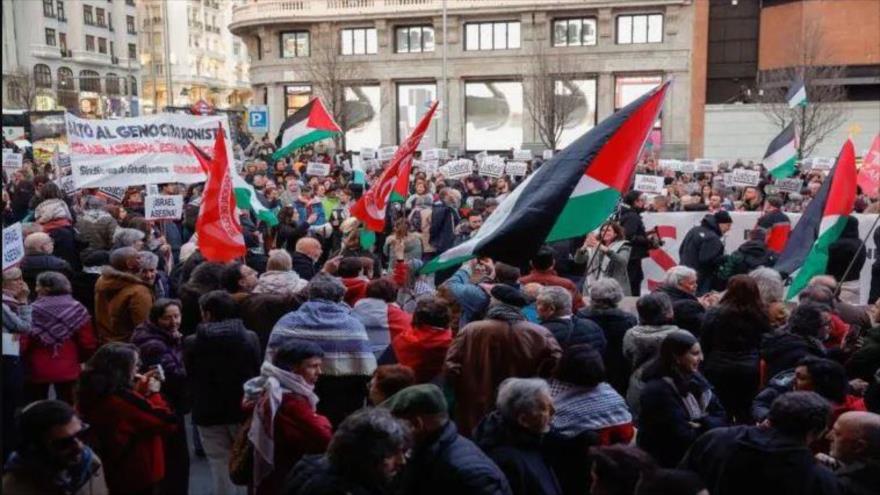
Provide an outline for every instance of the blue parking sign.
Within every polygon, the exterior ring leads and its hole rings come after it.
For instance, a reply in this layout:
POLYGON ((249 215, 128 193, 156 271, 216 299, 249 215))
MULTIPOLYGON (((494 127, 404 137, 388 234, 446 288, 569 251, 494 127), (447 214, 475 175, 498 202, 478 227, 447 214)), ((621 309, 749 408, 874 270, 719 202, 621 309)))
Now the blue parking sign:
POLYGON ((248 107, 248 128, 250 132, 257 133, 264 133, 268 132, 268 108, 264 105, 257 105, 248 107))

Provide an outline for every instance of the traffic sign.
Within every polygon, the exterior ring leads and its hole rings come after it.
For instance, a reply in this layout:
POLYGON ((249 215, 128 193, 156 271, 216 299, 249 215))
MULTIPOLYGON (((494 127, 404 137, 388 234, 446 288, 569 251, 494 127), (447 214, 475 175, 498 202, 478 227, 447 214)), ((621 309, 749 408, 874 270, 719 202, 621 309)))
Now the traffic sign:
POLYGON ((251 133, 268 133, 268 107, 264 105, 256 105, 248 107, 248 128, 251 133))

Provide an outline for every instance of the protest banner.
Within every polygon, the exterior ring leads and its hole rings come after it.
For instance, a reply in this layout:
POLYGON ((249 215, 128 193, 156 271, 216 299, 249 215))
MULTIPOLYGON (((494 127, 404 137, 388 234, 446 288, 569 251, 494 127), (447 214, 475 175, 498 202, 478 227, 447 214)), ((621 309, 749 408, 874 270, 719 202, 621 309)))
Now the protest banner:
POLYGON ((20 169, 23 164, 23 154, 19 153, 4 151, 2 154, 2 168, 8 172, 20 169))
POLYGON ((325 163, 319 162, 308 162, 306 172, 307 175, 324 177, 330 175, 330 165, 325 163))
POLYGON ((662 159, 658 161, 659 168, 669 170, 676 172, 680 172, 682 169, 682 162, 678 160, 670 159, 662 159))
POLYGON ((733 173, 729 172, 723 174, 724 184, 725 187, 730 188, 734 187, 733 178, 733 173))
MULTIPOLYGON (((191 142, 212 156, 215 137, 221 125, 227 136, 229 128, 227 115, 199 116, 180 114, 160 114, 112 120, 83 119, 67 113, 65 117, 74 180, 77 188, 89 188, 109 186, 116 187, 173 182, 188 184, 205 180, 205 175, 189 144, 191 142)), ((226 139, 227 157, 233 157, 232 140, 226 139)))
POLYGON ((636 174, 635 177, 634 189, 643 193, 658 194, 664 194, 664 178, 661 176, 654 176, 650 175, 636 174))
POLYGON ((681 164, 681 172, 683 173, 692 174, 696 172, 696 167, 693 161, 682 161, 681 164))
POLYGON ((777 188, 780 192, 791 193, 800 193, 802 186, 802 180, 798 178, 788 178, 784 179, 777 179, 774 183, 777 188))
POLYGON ((378 159, 381 161, 388 161, 392 159, 398 148, 398 146, 391 146, 389 147, 379 148, 378 153, 378 159))
POLYGON ((145 199, 144 207, 146 220, 176 220, 182 217, 184 202, 182 195, 148 195, 145 199))
POLYGON ((17 264, 23 259, 25 255, 23 243, 23 235, 21 222, 16 223, 3 229, 2 234, 3 238, 2 243, 2 250, 3 256, 2 265, 2 269, 5 270, 17 264))
POLYGON ((519 176, 521 177, 526 175, 528 171, 528 165, 523 162, 508 162, 505 167, 505 173, 512 176, 519 176))
POLYGON ((750 187, 757 186, 760 181, 760 173, 759 171, 744 169, 736 169, 732 171, 732 185, 736 187, 750 187))
POLYGON ((445 149, 436 148, 424 150, 421 154, 423 160, 442 160, 448 158, 448 151, 445 149))
POLYGON ((830 170, 833 166, 835 161, 833 158, 821 157, 814 157, 809 160, 810 168, 814 170, 830 170))
POLYGON ((500 177, 504 174, 505 166, 503 158, 499 156, 491 156, 484 159, 479 165, 479 174, 484 176, 496 178, 500 177))
POLYGON ((376 150, 371 148, 362 148, 360 151, 360 157, 362 160, 375 159, 376 157, 376 150))
POLYGON ((514 150, 512 158, 513 160, 522 161, 530 161, 534 158, 531 150, 514 150))
POLYGON ((543 160, 548 160, 552 159, 554 153, 553 150, 552 150, 546 149, 548 150, 543 150, 542 155, 543 160))
POLYGON ((452 179, 463 178, 471 174, 473 169, 473 161, 468 159, 460 159, 451 161, 439 168, 440 173, 446 178, 452 179))
POLYGON ((694 160, 695 170, 697 172, 718 172, 718 161, 713 159, 700 158, 694 160))

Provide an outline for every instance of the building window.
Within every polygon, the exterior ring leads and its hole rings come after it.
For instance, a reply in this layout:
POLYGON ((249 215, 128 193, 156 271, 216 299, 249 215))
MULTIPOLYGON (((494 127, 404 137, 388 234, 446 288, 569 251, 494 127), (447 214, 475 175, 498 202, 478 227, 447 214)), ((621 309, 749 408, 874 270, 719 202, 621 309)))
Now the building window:
POLYGON ((66 33, 60 32, 58 34, 59 47, 63 50, 67 51, 67 40, 66 33))
MULTIPOLYGON (((397 140, 398 144, 407 139, 429 108, 432 102, 436 100, 437 91, 436 84, 432 83, 403 83, 397 85, 397 112, 398 128, 397 140)), ((436 121, 432 121, 421 142, 423 148, 434 148, 438 142, 438 134, 436 121)))
POLYGON ((345 90, 344 105, 345 110, 344 127, 346 128, 345 141, 347 149, 352 150, 368 147, 373 147, 381 141, 380 109, 381 91, 379 85, 360 85, 356 86, 347 86, 345 90))
POLYGON ((45 17, 55 18, 54 0, 43 0, 43 12, 45 17))
POLYGON ((352 29, 345 29, 341 30, 341 53, 344 55, 352 55, 377 54, 377 33, 375 28, 354 28, 352 29))
POLYGON ((409 53, 430 52, 434 52, 434 29, 430 26, 414 26, 410 27, 398 27, 396 31, 396 53, 409 53))
POLYGON ((66 67, 60 67, 57 72, 59 90, 66 90, 71 91, 75 90, 75 85, 72 70, 66 67))
POLYGON ((595 45, 597 40, 596 33, 596 19, 590 18, 584 18, 582 19, 565 19, 555 20, 553 26, 553 46, 557 47, 574 46, 582 46, 595 45))
POLYGON ((569 79, 556 81, 555 95, 567 112, 557 144, 558 149, 563 149, 596 125, 596 118, 597 82, 595 78, 569 79))
POLYGON ((90 35, 86 35, 85 40, 85 45, 86 51, 89 51, 94 52, 95 50, 95 40, 94 36, 90 35))
POLYGON ((120 87, 119 80, 118 76, 114 73, 108 73, 106 76, 106 90, 107 94, 112 95, 120 95, 120 87))
POLYGON ((135 27, 135 17, 133 16, 126 16, 126 25, 128 34, 132 34, 132 35, 136 34, 135 27))
MULTIPOLYGON (((662 84, 662 75, 639 75, 635 76, 615 76, 615 112, 662 84)), ((657 122, 655 122, 654 129, 660 129, 662 120, 659 116, 657 122)))
POLYGON ((98 38, 98 52, 103 54, 107 54, 107 42, 106 38, 98 38))
POLYGON ((616 39, 618 44, 628 44, 661 43, 663 40, 663 14, 651 14, 649 15, 622 15, 617 17, 616 39))
POLYGON ((46 28, 45 31, 45 37, 46 45, 51 46, 56 46, 56 33, 54 29, 46 28))
POLYGON ((101 92, 101 86, 100 77, 97 72, 89 70, 82 70, 80 73, 80 87, 82 91, 101 92))
POLYGON ((104 9, 98 8, 95 9, 96 17, 96 24, 101 27, 106 27, 105 14, 105 13, 104 9))
POLYGON ((508 150, 512 147, 519 149, 523 141, 523 85, 521 81, 475 81, 465 83, 465 139, 467 149, 476 151, 489 150, 508 150))
POLYGON ((469 23, 465 24, 465 50, 469 51, 482 50, 520 49, 520 22, 487 22, 485 23, 469 23))
POLYGON ((311 98, 312 90, 311 85, 287 85, 285 88, 285 116, 290 116, 308 103, 311 98))
POLYGON ((87 25, 95 25, 92 6, 88 5, 83 5, 83 22, 87 25))
POLYGON ((133 97, 137 95, 137 90, 138 86, 136 77, 135 76, 131 76, 130 81, 130 93, 133 97))
POLYGON ((39 88, 52 88, 52 77, 50 68, 44 64, 38 64, 34 66, 34 85, 39 88))
POLYGON ((66 16, 64 6, 64 1, 62 0, 57 0, 57 8, 56 10, 57 14, 57 18, 59 21, 66 22, 66 16))
POLYGON ((299 32, 284 32, 280 33, 281 53, 282 58, 291 58, 308 57, 310 54, 310 37, 309 32, 305 31, 299 32))
POLYGON ((134 60, 137 58, 137 51, 136 44, 132 43, 128 43, 128 58, 134 60))

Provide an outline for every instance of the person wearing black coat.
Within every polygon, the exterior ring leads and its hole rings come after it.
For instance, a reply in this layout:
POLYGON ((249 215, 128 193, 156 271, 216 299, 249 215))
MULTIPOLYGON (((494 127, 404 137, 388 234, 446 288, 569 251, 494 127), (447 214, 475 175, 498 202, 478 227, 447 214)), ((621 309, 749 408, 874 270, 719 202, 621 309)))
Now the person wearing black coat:
MULTIPOLYGON (((33 300, 36 296, 36 279, 39 274, 48 271, 54 271, 62 273, 69 279, 73 277, 73 270, 68 262, 50 253, 40 252, 33 252, 24 256, 20 265, 23 279, 30 289, 30 299, 33 300)), ((37 234, 30 234, 32 236, 37 234)))
POLYGON ((794 368, 800 359, 809 355, 824 358, 827 354, 821 341, 829 334, 830 317, 823 307, 815 303, 805 303, 792 310, 787 326, 781 330, 764 336, 760 348, 760 357, 764 365, 764 379, 767 381, 781 372, 794 368))
POLYGON ((666 336, 661 346, 659 355, 641 376, 646 381, 640 396, 640 407, 642 411, 651 411, 640 416, 639 431, 637 438, 638 446, 653 456, 660 466, 670 468, 676 466, 690 446, 699 435, 714 428, 726 425, 726 414, 711 386, 698 371, 702 358, 699 342, 688 332, 676 331, 666 336))
POLYGON ((551 332, 563 350, 574 345, 587 344, 600 353, 604 354, 607 342, 601 328, 597 324, 590 320, 572 315, 572 309, 571 296, 565 288, 554 286, 546 286, 540 290, 536 304, 537 313, 541 324, 551 332))
POLYGON ((645 206, 645 199, 639 191, 630 191, 623 199, 619 221, 625 232, 625 239, 629 242, 631 249, 627 267, 628 277, 630 284, 630 294, 639 295, 642 281, 644 277, 640 261, 648 256, 648 251, 655 246, 647 234, 641 216, 645 206))
POLYGON ((699 226, 695 227, 688 232, 679 247, 680 263, 696 270, 698 285, 696 295, 702 295, 721 288, 717 275, 718 270, 724 260, 724 245, 721 238, 730 228, 732 224, 732 219, 727 211, 721 210, 712 215, 706 215, 699 226))
POLYGON ((841 285, 840 291, 841 299, 852 304, 860 304, 860 289, 859 280, 862 269, 866 261, 867 251, 863 246, 859 234, 859 223, 857 218, 853 216, 848 216, 844 227, 838 239, 829 245, 826 273, 833 276, 841 285))
POLYGON ((732 277, 741 274, 747 274, 753 270, 760 267, 772 267, 776 262, 778 258, 776 253, 768 248, 766 241, 766 233, 763 229, 757 228, 749 231, 749 240, 744 243, 726 258, 718 271, 718 277, 721 282, 726 282, 732 277))
POLYGON ((713 495, 769 494, 788 495, 836 495, 840 492, 832 472, 815 462, 808 445, 823 434, 831 408, 825 400, 813 392, 790 392, 781 396, 774 402, 766 425, 718 428, 708 432, 696 440, 679 467, 698 473, 713 495))
MULTIPOLYGON (((454 206, 455 202, 454 193, 450 190, 442 190, 440 194, 440 200, 435 202, 432 208, 430 229, 429 237, 431 246, 434 248, 436 253, 441 253, 452 247, 456 241, 455 230, 455 226, 460 222, 460 216, 457 210, 454 206)), ((453 275, 457 269, 457 267, 450 268, 441 270, 435 273, 435 284, 438 286, 444 281, 453 275)))
MULTIPOLYGON (((875 254, 875 258, 872 266, 870 287, 870 291, 868 300, 868 304, 874 304, 880 297, 880 257, 875 254)), ((874 229, 873 237, 875 246, 875 250, 880 248, 880 227, 874 229)))
POLYGON ((656 289, 657 292, 665 293, 672 301, 674 318, 672 323, 682 329, 690 332, 694 335, 699 336, 702 328, 702 323, 706 310, 695 295, 678 287, 666 284, 656 289))
POLYGON ((637 316, 617 308, 602 308, 592 307, 583 309, 577 313, 578 317, 584 318, 598 324, 604 334, 607 344, 603 359, 608 383, 622 395, 626 394, 631 371, 629 361, 623 357, 623 339, 626 331, 638 324, 637 316))

